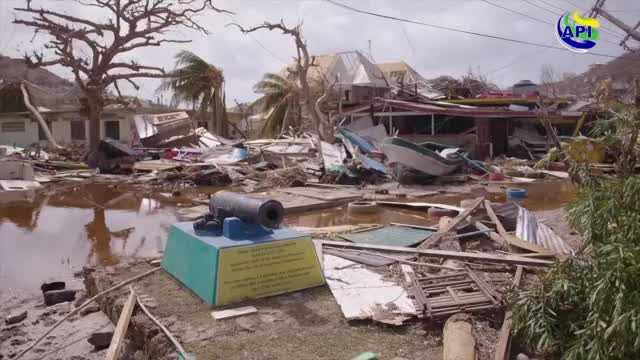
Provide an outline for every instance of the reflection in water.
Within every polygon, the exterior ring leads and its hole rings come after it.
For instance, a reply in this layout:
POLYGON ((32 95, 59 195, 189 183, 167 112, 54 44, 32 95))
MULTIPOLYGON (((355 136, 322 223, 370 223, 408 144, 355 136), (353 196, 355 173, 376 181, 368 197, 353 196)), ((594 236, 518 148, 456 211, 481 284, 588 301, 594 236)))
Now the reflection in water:
POLYGON ((51 195, 40 193, 32 203, 23 203, 0 206, 0 287, 38 287, 42 281, 68 278, 86 263, 108 265, 116 264, 122 256, 156 256, 163 250, 169 226, 177 221, 173 213, 173 204, 165 205, 160 201, 136 193, 116 191, 109 187, 98 185, 81 185, 58 191, 51 195))
MULTIPOLYGON (((143 195, 135 192, 120 191, 105 185, 88 184, 56 189, 52 194, 39 193, 32 203, 0 205, 0 290, 4 287, 38 288, 42 281, 68 278, 86 264, 112 265, 117 263, 121 257, 148 256, 158 255, 163 251, 170 226, 178 221, 175 215, 176 199, 171 200, 158 194, 143 195)), ((432 225, 438 222, 428 217, 426 210, 412 210, 384 207, 374 214, 362 214, 352 213, 345 207, 295 214, 286 217, 285 224, 312 227, 320 227, 345 224, 372 223, 387 224, 392 222, 419 225, 432 225)), ((575 196, 575 189, 568 182, 547 182, 528 185, 529 195, 522 205, 533 210, 553 209, 563 206, 575 196)), ((429 202, 459 205, 461 200, 474 196, 468 195, 437 195, 424 200, 429 202)), ((487 194, 491 201, 505 201, 504 192, 487 194)))

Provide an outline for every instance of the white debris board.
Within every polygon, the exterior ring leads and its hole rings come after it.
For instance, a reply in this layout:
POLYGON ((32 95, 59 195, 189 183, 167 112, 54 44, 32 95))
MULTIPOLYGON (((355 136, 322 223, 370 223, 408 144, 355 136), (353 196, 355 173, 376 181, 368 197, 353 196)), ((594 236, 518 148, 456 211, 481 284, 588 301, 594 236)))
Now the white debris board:
POLYGON ((383 279, 382 275, 367 269, 364 265, 324 253, 324 272, 326 281, 333 295, 347 320, 368 319, 392 325, 401 325, 405 320, 417 315, 415 307, 406 290, 401 286, 391 281, 383 279))
POLYGON ((252 306, 246 306, 224 310, 211 312, 212 317, 217 320, 220 320, 235 317, 256 313, 257 309, 252 306))

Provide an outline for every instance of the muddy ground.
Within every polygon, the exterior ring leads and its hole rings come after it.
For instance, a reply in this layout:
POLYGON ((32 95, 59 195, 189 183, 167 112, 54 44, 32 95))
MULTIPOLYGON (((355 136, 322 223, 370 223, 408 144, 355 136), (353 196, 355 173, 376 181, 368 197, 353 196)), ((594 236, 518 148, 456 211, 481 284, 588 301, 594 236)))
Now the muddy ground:
MULTIPOLYGON (((161 270, 135 284, 136 291, 152 298, 152 313, 177 336, 188 351, 195 354, 198 359, 331 359, 350 359, 363 352, 371 351, 381 354, 381 359, 441 359, 441 332, 439 326, 428 328, 418 321, 403 327, 382 326, 366 322, 346 322, 328 287, 324 286, 289 294, 251 301, 244 304, 235 304, 231 307, 251 305, 258 309, 258 313, 232 319, 214 320, 210 313, 212 309, 165 272, 161 270)), ((139 263, 115 272, 99 269, 90 275, 86 283, 90 292, 101 290, 121 280, 150 269, 151 265, 139 263)), ((143 332, 139 336, 156 345, 145 350, 151 352, 172 348, 164 341, 158 341, 156 332, 152 328, 135 330, 143 332)), ((117 309, 126 295, 126 289, 117 295, 106 298, 101 304, 110 314, 112 319, 117 319, 118 311, 108 311, 113 308, 117 309)), ((148 326, 137 322, 143 315, 134 317, 134 326, 148 326)))
MULTIPOLYGON (((28 292, 4 289, 0 293, 0 314, 2 321, 0 328, 0 359, 11 359, 15 357, 31 343, 44 334, 46 330, 67 314, 73 309, 74 303, 68 302, 48 307, 44 305, 42 293, 36 292, 28 292), (27 310, 27 318, 19 323, 6 326, 4 319, 10 314, 17 314, 27 310)), ((113 331, 113 325, 107 316, 100 310, 89 314, 72 316, 69 321, 62 324, 58 329, 48 336, 37 346, 22 358, 23 360, 50 359, 95 360, 104 359, 106 350, 95 351, 93 346, 86 341, 93 332, 104 332, 113 331)), ((80 280, 74 283, 67 284, 67 288, 78 289, 85 288, 80 280)), ((82 290, 78 295, 79 300, 82 296, 82 290)))
MULTIPOLYGON (((136 284, 137 291, 152 298, 150 309, 180 340, 199 359, 349 359, 365 351, 381 353, 381 359, 440 359, 442 355, 441 340, 442 324, 425 324, 416 321, 399 328, 366 322, 346 322, 327 286, 250 302, 260 311, 256 314, 234 319, 215 321, 210 314, 211 309, 166 273, 161 271, 136 284)), ((122 246, 132 247, 136 252, 149 237, 141 233, 139 241, 135 231, 145 232, 148 227, 158 229, 157 224, 146 221, 154 216, 159 218, 158 223, 165 224, 173 218, 168 210, 142 210, 142 205, 135 202, 135 217, 119 208, 106 211, 106 220, 95 216, 99 211, 90 204, 79 214, 88 225, 80 227, 90 236, 97 223, 103 224, 109 237, 92 237, 80 233, 75 236, 80 239, 86 237, 92 245, 90 254, 114 250, 113 259, 98 267, 85 281, 88 292, 95 294, 120 280, 142 272, 150 267, 149 263, 129 262, 115 256, 120 248, 115 248, 120 228, 135 227, 122 246), (129 226, 130 218, 138 222, 129 226)), ((113 329, 128 290, 123 289, 100 301, 101 312, 75 318, 58 329, 23 359, 104 359, 104 350, 96 353, 86 340, 92 332, 113 329)), ((67 304, 47 309, 42 303, 42 294, 37 291, 24 292, 13 287, 0 287, 0 318, 27 309, 28 318, 17 325, 6 326, 3 321, 0 325, 0 359, 10 359, 71 309, 67 304)), ((576 250, 581 243, 580 238, 565 222, 563 206, 573 197, 573 191, 563 181, 529 187, 529 197, 522 205, 533 210, 576 250)), ((129 333, 130 342, 127 349, 127 359, 163 359, 174 349, 144 314, 138 313, 133 317, 129 333)), ((493 201, 503 201, 503 186, 484 187, 476 184, 447 187, 446 193, 428 197, 424 201, 456 204, 463 199, 484 194, 493 201)), ((288 217, 287 224, 323 226, 352 222, 344 210, 334 209, 288 217)), ((479 318, 474 328, 483 335, 479 346, 482 358, 489 358, 496 333, 502 321, 501 315, 493 315, 486 318, 479 318)), ((40 241, 45 247, 52 234, 38 228, 41 223, 26 227, 16 220, 15 233, 27 239, 28 229, 41 237, 40 241)), ((397 220, 384 212, 382 223, 392 221, 424 223, 424 215, 402 210, 397 220)), ((68 211, 66 203, 54 208, 45 208, 47 213, 68 211)), ((71 265, 75 269, 83 265, 81 253, 71 265)), ((152 244, 158 248, 160 233, 154 233, 152 244)), ((24 217, 38 219, 39 208, 24 217)), ((84 288, 83 284, 71 281, 69 287, 84 288)), ((29 271, 17 270, 9 275, 22 273, 28 278, 29 271)), ((49 264, 36 265, 44 273, 49 264)), ((387 186, 390 193, 400 187, 387 186)), ((32 285, 39 279, 29 279, 28 283, 32 285)), ((68 263, 63 263, 59 268, 69 268, 68 263)), ((104 199, 113 203, 112 195, 104 199)), ((45 255, 40 245, 39 256, 45 255)), ((72 244, 78 248, 79 241, 72 244)))

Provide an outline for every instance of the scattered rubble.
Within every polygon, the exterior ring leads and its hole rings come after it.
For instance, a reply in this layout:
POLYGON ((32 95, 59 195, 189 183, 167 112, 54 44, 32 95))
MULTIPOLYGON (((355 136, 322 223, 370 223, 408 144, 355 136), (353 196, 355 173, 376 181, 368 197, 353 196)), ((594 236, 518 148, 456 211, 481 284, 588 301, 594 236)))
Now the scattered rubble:
POLYGON ((12 325, 17 324, 23 321, 27 318, 27 312, 26 310, 22 312, 17 314, 12 314, 6 317, 5 322, 6 325, 12 325))
POLYGON ((61 303, 74 301, 76 294, 76 290, 53 290, 44 292, 44 302, 46 306, 50 306, 55 305, 61 303))
POLYGON ((99 351, 108 348, 111 342, 114 332, 110 331, 111 332, 97 332, 92 334, 87 340, 94 347, 95 351, 99 351))

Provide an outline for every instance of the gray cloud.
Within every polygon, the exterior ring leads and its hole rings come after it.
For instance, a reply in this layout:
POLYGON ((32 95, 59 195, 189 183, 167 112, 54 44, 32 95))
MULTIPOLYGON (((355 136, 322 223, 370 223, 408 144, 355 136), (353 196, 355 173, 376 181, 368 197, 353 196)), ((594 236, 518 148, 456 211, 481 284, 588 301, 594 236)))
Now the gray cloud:
MULTIPOLYGON (((173 35, 183 38, 192 39, 193 43, 140 50, 129 57, 141 62, 171 69, 173 65, 173 55, 182 49, 190 50, 223 69, 226 77, 228 102, 232 104, 234 99, 245 101, 255 98, 252 87, 264 73, 277 71, 294 58, 295 49, 291 39, 278 33, 260 32, 248 37, 226 24, 234 21, 248 26, 283 19, 288 25, 303 21, 305 36, 312 51, 317 54, 359 49, 367 52, 368 40, 372 41, 372 56, 376 62, 406 60, 427 78, 445 74, 459 76, 471 69, 487 75, 489 79, 504 87, 508 86, 521 79, 538 80, 542 64, 552 64, 558 72, 583 72, 590 64, 609 61, 605 58, 549 49, 543 49, 392 21, 354 13, 321 0, 220 0, 215 4, 234 12, 234 16, 211 13, 201 17, 200 22, 212 32, 207 36, 182 29, 173 35)), ((355 7, 419 21, 547 44, 557 45, 553 26, 535 22, 478 0, 433 1, 385 0, 339 0, 355 7)), ((0 52, 10 56, 20 56, 41 46, 47 37, 39 35, 34 38, 30 29, 9 23, 14 18, 12 8, 23 4, 25 0, 0 0, 0 52)), ((33 7, 42 4, 49 8, 66 11, 89 18, 105 18, 99 10, 83 7, 71 0, 33 0, 33 7)), ((631 25, 640 19, 640 7, 635 0, 607 0, 606 8, 617 10, 615 14, 631 25)), ((557 16, 519 0, 491 0, 496 3, 554 23, 557 16)), ((152 99, 158 82, 154 80, 146 80, 141 83, 141 90, 128 89, 127 93, 152 99)), ((592 4, 593 0, 545 0, 561 9, 575 10, 571 2, 582 4, 584 10, 592 4)), ((624 53, 619 46, 601 41, 596 48, 598 52, 616 55, 624 53)), ((617 43, 620 38, 604 32, 601 37, 617 43)), ((537 0, 530 0, 555 12, 561 11, 537 0)), ((54 72, 69 78, 69 72, 55 67, 54 72)), ((607 28, 621 32, 612 25, 605 22, 607 28)))

